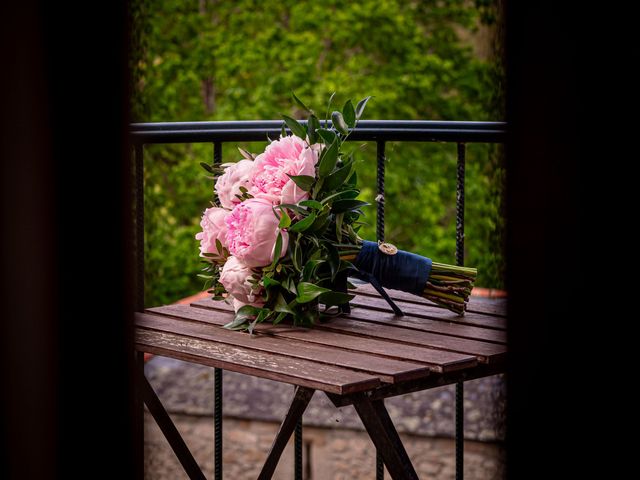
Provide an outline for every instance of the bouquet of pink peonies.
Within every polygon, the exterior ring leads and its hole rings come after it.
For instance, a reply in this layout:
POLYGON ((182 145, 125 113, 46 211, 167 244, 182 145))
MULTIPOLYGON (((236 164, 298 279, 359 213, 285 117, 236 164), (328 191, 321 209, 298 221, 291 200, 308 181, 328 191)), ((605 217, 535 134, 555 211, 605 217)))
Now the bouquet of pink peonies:
POLYGON ((353 155, 342 150, 343 144, 358 122, 370 97, 363 99, 354 106, 349 99, 340 111, 332 111, 330 125, 328 119, 333 96, 330 100, 324 122, 294 94, 295 102, 309 114, 306 125, 288 116, 283 116, 289 135, 283 126, 280 138, 271 142, 262 153, 255 155, 240 149, 244 159, 234 163, 217 166, 203 165, 215 181, 213 206, 205 210, 201 222, 202 231, 195 236, 200 242, 200 253, 206 262, 203 275, 209 283, 214 299, 232 301, 237 317, 226 327, 252 331, 257 323, 268 321, 276 324, 288 318, 295 325, 310 326, 323 317, 335 316, 348 307, 348 303, 354 296, 347 291, 354 287, 346 278, 351 275, 369 281, 387 298, 381 286, 400 289, 425 297, 462 315, 476 275, 475 269, 438 264, 424 257, 397 250, 388 244, 379 245, 359 238, 361 208, 369 203, 357 199, 359 193, 353 155))

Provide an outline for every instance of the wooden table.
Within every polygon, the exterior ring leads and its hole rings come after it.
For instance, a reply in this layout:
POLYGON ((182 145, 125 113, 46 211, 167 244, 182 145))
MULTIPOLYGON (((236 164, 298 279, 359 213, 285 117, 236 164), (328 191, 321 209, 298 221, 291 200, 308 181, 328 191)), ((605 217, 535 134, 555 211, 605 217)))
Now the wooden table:
MULTIPOLYGON (((221 327, 233 319, 233 310, 227 303, 202 300, 186 305, 175 305, 152 308, 136 315, 136 346, 138 350, 291 384, 297 387, 295 395, 270 451, 259 478, 270 479, 284 448, 315 391, 323 391, 337 407, 353 404, 393 479, 414 479, 418 478, 383 402, 384 398, 504 372, 506 352, 506 328, 505 301, 472 298, 467 314, 461 317, 410 294, 389 290, 390 295, 405 313, 404 317, 395 317, 387 304, 370 285, 359 286, 349 316, 336 318, 310 329, 268 324, 259 325, 253 335, 227 330, 221 327)), ((143 379, 143 394, 145 402, 192 479, 204 477, 147 381, 143 379)))

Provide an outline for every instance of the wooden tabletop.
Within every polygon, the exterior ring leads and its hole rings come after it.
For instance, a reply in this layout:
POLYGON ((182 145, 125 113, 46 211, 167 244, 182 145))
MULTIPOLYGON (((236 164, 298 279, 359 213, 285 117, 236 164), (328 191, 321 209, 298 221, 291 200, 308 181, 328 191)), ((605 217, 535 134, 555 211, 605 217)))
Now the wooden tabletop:
POLYGON ((388 305, 369 284, 358 288, 351 315, 335 318, 310 329, 281 325, 262 324, 257 327, 254 334, 230 331, 221 327, 233 319, 233 310, 228 304, 205 299, 186 305, 174 305, 152 308, 136 315, 136 346, 138 350, 324 391, 331 394, 344 395, 375 389, 390 389, 426 380, 435 385, 452 375, 469 374, 481 377, 484 372, 500 371, 506 357, 506 330, 505 301, 471 298, 467 315, 461 317, 416 296, 392 290, 387 291, 403 311, 405 317, 395 317, 388 305))

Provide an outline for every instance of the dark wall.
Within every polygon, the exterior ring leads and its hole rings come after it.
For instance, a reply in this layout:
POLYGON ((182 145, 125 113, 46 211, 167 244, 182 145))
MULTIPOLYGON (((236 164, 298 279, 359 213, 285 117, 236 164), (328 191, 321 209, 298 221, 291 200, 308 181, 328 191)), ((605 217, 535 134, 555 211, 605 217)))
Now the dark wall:
MULTIPOLYGON (((507 153, 507 191, 509 324, 508 425, 508 477, 513 479, 572 478, 587 460, 581 446, 583 428, 595 434, 595 427, 599 422, 581 409, 592 394, 584 375, 593 369, 587 351, 594 346, 584 339, 592 326, 584 312, 585 304, 596 304, 593 287, 585 287, 583 267, 599 269, 581 254, 583 238, 579 233, 581 210, 581 187, 584 159, 591 160, 591 152, 604 138, 592 130, 599 120, 595 108, 602 93, 595 80, 598 68, 597 51, 591 48, 604 37, 584 17, 588 7, 572 2, 509 2, 506 10, 507 92, 507 119, 509 126, 507 153)), ((598 160, 603 172, 614 166, 598 160)))
POLYGON ((14 479, 81 478, 127 478, 134 474, 130 406, 131 309, 129 277, 130 234, 129 161, 125 136, 127 113, 126 9, 123 2, 21 2, 3 2, 0 8, 0 43, 2 66, 0 77, 1 241, 0 336, 0 478, 14 479))

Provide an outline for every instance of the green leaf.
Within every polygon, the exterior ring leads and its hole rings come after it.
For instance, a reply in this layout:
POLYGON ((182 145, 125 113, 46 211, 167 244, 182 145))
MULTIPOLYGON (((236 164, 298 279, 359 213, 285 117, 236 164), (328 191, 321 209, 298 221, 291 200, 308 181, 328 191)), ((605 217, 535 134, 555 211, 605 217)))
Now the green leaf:
POLYGON ((296 96, 295 92, 292 91, 292 96, 296 104, 301 108, 311 114, 315 113, 308 107, 296 96))
POLYGON ((283 241, 281 232, 278 232, 278 234, 273 251, 273 258, 272 262, 270 266, 272 268, 274 268, 280 257, 282 248, 282 243, 283 241))
POLYGON ((314 209, 321 210, 324 206, 319 202, 315 200, 303 200, 298 203, 298 205, 309 207, 314 209))
POLYGON ((320 178, 326 177, 334 170, 338 157, 338 153, 339 149, 338 140, 336 139, 329 147, 324 150, 320 159, 318 169, 318 173, 320 178))
MULTIPOLYGON (((346 270, 355 268, 353 264, 348 261, 342 260, 341 259, 340 264, 338 271, 340 272, 346 270)), ((359 254, 359 250, 355 251, 350 252, 353 253, 359 254)))
POLYGON ((320 287, 312 283, 306 282, 300 282, 297 286, 297 296, 296 301, 299 303, 307 303, 313 300, 323 293, 330 292, 331 290, 326 288, 320 287))
POLYGON ((343 107, 342 112, 345 123, 351 128, 355 127, 356 120, 356 116, 354 108, 352 103, 349 98, 343 107))
POLYGON ((292 278, 291 277, 287 277, 282 280, 282 285, 285 289, 294 294, 297 294, 296 286, 292 278))
POLYGON ((350 186, 355 187, 357 184, 357 171, 355 170, 354 169, 352 175, 348 178, 346 183, 350 186))
POLYGON ((297 235, 294 242, 289 242, 289 246, 290 258, 294 269, 298 272, 300 272, 302 268, 298 261, 299 239, 297 235))
POLYGON ((285 209, 281 209, 281 214, 279 223, 278 227, 281 229, 285 229, 289 227, 291 224, 291 219, 287 213, 285 209))
POLYGON ((344 135, 347 135, 349 132, 348 127, 344 120, 342 113, 338 111, 334 111, 331 116, 333 125, 335 129, 344 135))
POLYGON ((336 237, 338 241, 338 242, 342 242, 342 226, 344 218, 344 213, 340 213, 335 215, 336 231, 336 237))
POLYGON ((325 120, 325 128, 327 125, 328 120, 329 116, 329 113, 331 109, 333 98, 335 97, 336 93, 337 92, 333 92, 330 97, 327 106, 325 120))
POLYGON ((327 260, 330 268, 331 274, 331 280, 333 281, 335 278, 335 276, 339 270, 340 262, 340 258, 339 253, 337 249, 334 245, 329 242, 325 242, 324 245, 327 255, 327 260))
POLYGON ((318 142, 318 136, 317 131, 320 127, 320 123, 318 119, 315 115, 310 115, 308 119, 308 125, 307 132, 309 139, 309 144, 312 145, 318 142))
POLYGON ((311 191, 312 187, 316 180, 315 177, 310 176, 306 175, 291 175, 287 174, 294 182, 299 187, 303 190, 307 192, 311 191))
POLYGON ((260 309, 251 305, 245 305, 239 309, 235 316, 233 321, 223 326, 225 328, 233 330, 238 330, 246 328, 247 321, 252 318, 259 313, 260 309))
POLYGON ((316 219, 317 217, 315 213, 312 213, 305 218, 293 224, 289 229, 290 232, 303 232, 310 228, 316 219))
POLYGON ((296 120, 286 115, 282 115, 285 122, 293 134, 303 139, 307 138, 306 137, 306 131, 305 127, 296 120))
POLYGON ((281 293, 279 293, 276 299, 276 303, 274 304, 273 309, 274 311, 279 312, 294 314, 295 313, 288 304, 281 293))
POLYGON ((253 316, 259 313, 260 308, 250 305, 244 305, 236 312, 236 316, 240 315, 249 316, 253 316))
POLYGON ((310 279, 314 272, 317 266, 324 262, 324 260, 321 260, 317 259, 315 260, 309 260, 305 265, 303 269, 302 276, 303 281, 307 281, 310 279))
POLYGON ((281 128, 281 136, 283 137, 287 136, 287 134, 285 129, 285 125, 283 124, 281 128))
POLYGON ((335 190, 341 186, 342 186, 349 176, 353 168, 353 162, 348 162, 348 163, 325 178, 323 185, 323 190, 329 192, 335 190))
POLYGON ((325 129, 318 129, 318 131, 317 132, 327 146, 331 145, 336 139, 337 137, 335 133, 333 131, 325 129))
POLYGON ((241 330, 245 328, 246 328, 247 321, 247 317, 240 317, 236 316, 232 321, 224 325, 224 328, 232 330, 241 330))
POLYGON ((223 247, 220 240, 217 237, 215 241, 216 249, 219 255, 222 255, 223 251, 223 247))
POLYGON ((332 200, 336 201, 337 199, 346 198, 356 198, 359 193, 359 191, 355 190, 343 190, 330 195, 325 198, 320 202, 323 204, 325 204, 330 201, 328 200, 332 200))
POLYGON ((340 292, 330 291, 319 296, 319 302, 329 306, 334 305, 341 305, 346 303, 355 298, 355 295, 340 292))
POLYGON ((367 202, 353 199, 342 199, 335 201, 332 205, 332 211, 335 213, 340 213, 357 209, 364 206, 371 205, 367 202))
POLYGON ((295 240, 293 253, 292 260, 294 267, 298 272, 302 272, 303 263, 302 256, 303 258, 303 253, 299 243, 300 237, 298 236, 295 240))
POLYGON ((327 214, 322 214, 324 215, 319 215, 312 225, 308 230, 311 232, 320 232, 327 224, 329 219, 329 215, 327 214))
POLYGON ((353 225, 348 225, 347 230, 347 231, 349 238, 353 243, 357 243, 358 237, 356 230, 351 226, 353 225))
POLYGON ((363 113, 367 103, 372 97, 371 96, 367 96, 367 97, 363 99, 359 102, 358 103, 355 109, 356 120, 360 120, 362 113, 363 113))
POLYGON ((278 281, 270 277, 265 276, 264 278, 263 276, 263 284, 266 289, 270 288, 271 287, 280 285, 282 284, 278 281))
POLYGON ((288 314, 284 312, 280 312, 273 321, 272 324, 275 325, 279 324, 287 315, 288 314))
POLYGON ((284 208, 295 211, 296 212, 305 215, 309 213, 307 210, 297 205, 293 204, 281 204, 276 207, 277 208, 284 209, 284 208))

